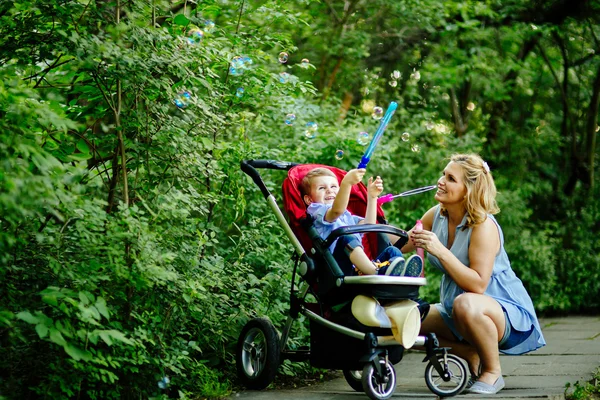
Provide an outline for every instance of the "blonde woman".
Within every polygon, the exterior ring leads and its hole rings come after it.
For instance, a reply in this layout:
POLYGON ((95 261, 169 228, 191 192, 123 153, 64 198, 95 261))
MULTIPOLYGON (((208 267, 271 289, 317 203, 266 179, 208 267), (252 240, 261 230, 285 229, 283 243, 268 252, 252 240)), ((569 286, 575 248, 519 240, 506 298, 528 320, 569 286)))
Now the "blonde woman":
POLYGON ((458 154, 451 157, 438 182, 438 189, 434 198, 440 203, 426 212, 422 219, 423 229, 417 232, 414 227, 409 233, 410 241, 401 249, 404 254, 420 247, 426 251, 429 263, 444 272, 440 289, 440 302, 432 308, 422 325, 421 333, 434 332, 440 340, 441 345, 451 347, 452 352, 468 361, 472 377, 468 392, 479 394, 495 394, 504 387, 499 355, 499 351, 508 354, 522 354, 544 346, 545 342, 531 299, 521 281, 512 270, 505 250, 502 230, 493 215, 500 211, 496 203, 496 188, 488 165, 476 154, 458 154))

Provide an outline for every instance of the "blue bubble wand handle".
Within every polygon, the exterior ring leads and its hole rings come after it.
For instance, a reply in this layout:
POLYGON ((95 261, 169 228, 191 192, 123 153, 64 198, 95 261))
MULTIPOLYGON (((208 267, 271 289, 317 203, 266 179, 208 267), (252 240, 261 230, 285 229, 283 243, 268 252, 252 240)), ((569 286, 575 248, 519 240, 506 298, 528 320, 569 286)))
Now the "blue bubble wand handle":
POLYGON ((357 168, 361 169, 366 167, 370 160, 372 154, 374 150, 382 136, 388 124, 391 119, 397 108, 397 102, 391 102, 384 116, 381 121, 373 138, 367 149, 362 157, 360 162, 357 168))

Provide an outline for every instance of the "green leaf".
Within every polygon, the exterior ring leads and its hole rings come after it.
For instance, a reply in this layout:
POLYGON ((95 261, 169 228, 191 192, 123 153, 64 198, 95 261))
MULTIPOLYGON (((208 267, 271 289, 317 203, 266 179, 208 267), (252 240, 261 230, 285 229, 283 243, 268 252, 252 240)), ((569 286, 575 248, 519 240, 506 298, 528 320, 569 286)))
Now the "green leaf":
POLYGON ((99 296, 96 300, 95 306, 99 313, 103 316, 108 320, 110 319, 110 314, 106 306, 106 302, 104 298, 99 296))
POLYGON ((77 361, 83 360, 85 361, 89 361, 92 359, 92 355, 89 351, 82 349, 77 346, 67 342, 63 347, 67 354, 77 361))
POLYGON ((135 344, 129 339, 121 332, 116 330, 99 330, 96 331, 103 341, 109 345, 113 345, 113 339, 130 345, 135 344))
POLYGON ((175 25, 187 26, 190 22, 190 20, 182 14, 177 14, 179 15, 176 15, 173 21, 175 25))
POLYGON ((81 151, 81 153, 89 154, 90 153, 90 149, 87 143, 84 139, 80 139, 77 143, 76 146, 79 151, 81 151))
POLYGON ((49 330, 47 326, 43 324, 37 324, 35 328, 40 338, 45 338, 48 334, 49 330))
POLYGON ((51 327, 49 331, 50 331, 50 339, 52 342, 62 346, 65 346, 67 343, 63 336, 62 335, 58 330, 53 327, 51 327))
POLYGON ((31 324, 37 324, 40 322, 38 318, 34 316, 30 313, 28 311, 24 311, 19 313, 15 316, 20 319, 31 324))

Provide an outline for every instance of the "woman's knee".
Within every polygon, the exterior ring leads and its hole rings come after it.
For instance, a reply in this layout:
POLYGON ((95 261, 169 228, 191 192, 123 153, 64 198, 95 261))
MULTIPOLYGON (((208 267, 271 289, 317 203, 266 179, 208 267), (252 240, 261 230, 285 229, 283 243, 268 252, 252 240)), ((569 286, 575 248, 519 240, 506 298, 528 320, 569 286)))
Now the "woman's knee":
POLYGON ((480 300, 481 296, 473 293, 463 293, 455 298, 453 305, 453 319, 461 321, 474 316, 482 313, 481 305, 480 300))

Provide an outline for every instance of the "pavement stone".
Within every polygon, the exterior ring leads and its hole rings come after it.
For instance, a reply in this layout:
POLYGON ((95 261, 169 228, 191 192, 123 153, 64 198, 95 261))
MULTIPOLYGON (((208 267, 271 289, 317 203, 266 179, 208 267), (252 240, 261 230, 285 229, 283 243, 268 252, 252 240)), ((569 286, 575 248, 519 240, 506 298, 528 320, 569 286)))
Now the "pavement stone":
MULTIPOLYGON (((594 371, 600 367, 600 316, 567 316, 569 317, 541 318, 540 322, 547 345, 537 351, 519 356, 501 355, 501 361, 506 387, 495 396, 486 396, 495 400, 536 399, 564 400, 566 383, 574 384, 578 381, 582 383, 592 379, 594 371)), ((353 391, 340 374, 340 378, 321 383, 292 390, 242 391, 231 395, 228 399, 261 400, 353 400, 366 398, 366 394, 353 391)), ((424 353, 417 351, 408 351, 401 362, 396 365, 397 379, 398 383, 392 398, 418 399, 437 398, 427 387, 424 378, 425 363, 423 363, 424 353)), ((460 394, 457 398, 473 399, 487 397, 471 394, 460 394)))

